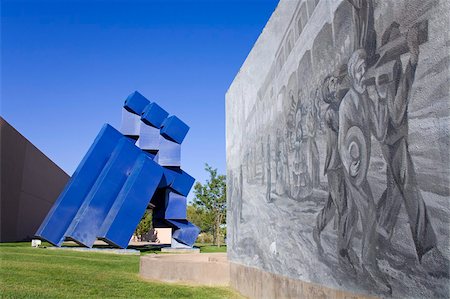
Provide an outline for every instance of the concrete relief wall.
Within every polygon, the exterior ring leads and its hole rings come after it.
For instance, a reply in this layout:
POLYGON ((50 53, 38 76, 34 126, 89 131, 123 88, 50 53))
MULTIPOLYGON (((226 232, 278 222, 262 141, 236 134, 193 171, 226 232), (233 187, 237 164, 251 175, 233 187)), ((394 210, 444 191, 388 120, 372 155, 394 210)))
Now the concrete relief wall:
POLYGON ((341 0, 295 1, 282 0, 275 11, 226 95, 227 118, 228 240, 229 259, 233 262, 283 276, 346 291, 381 296, 406 297, 449 297, 450 218, 449 131, 449 2, 436 0, 341 0))

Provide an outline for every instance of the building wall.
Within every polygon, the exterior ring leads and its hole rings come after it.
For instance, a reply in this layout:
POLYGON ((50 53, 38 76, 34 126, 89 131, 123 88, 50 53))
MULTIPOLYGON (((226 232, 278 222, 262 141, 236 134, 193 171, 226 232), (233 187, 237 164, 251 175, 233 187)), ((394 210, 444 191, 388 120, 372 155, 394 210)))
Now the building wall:
POLYGON ((8 123, 0 116, 1 165, 0 174, 1 178, 0 209, 0 242, 10 242, 30 240, 38 228, 69 179, 68 175, 8 123))
POLYGON ((380 296, 433 298, 449 296, 448 261, 450 254, 449 98, 450 74, 449 2, 436 0, 311 0, 297 1, 281 0, 226 94, 226 114, 228 202, 228 256, 237 268, 247 267, 289 279, 353 293, 380 296))

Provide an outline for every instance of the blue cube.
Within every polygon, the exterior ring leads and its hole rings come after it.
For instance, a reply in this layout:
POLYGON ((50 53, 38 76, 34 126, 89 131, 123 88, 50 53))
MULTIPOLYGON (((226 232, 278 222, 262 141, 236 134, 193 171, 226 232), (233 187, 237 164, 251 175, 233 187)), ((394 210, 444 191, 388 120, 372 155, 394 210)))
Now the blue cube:
POLYGON ((163 136, 179 144, 181 144, 183 141, 189 130, 189 126, 188 126, 176 116, 169 116, 164 122, 160 132, 162 136, 163 136))
POLYGON ((141 125, 140 117, 134 113, 130 112, 124 108, 122 108, 122 119, 120 132, 124 135, 129 137, 135 140, 138 138, 140 131, 140 123, 141 125))
POLYGON ((142 112, 141 120, 145 123, 154 127, 160 129, 163 123, 168 116, 168 112, 167 112, 157 104, 153 102, 145 108, 143 114, 142 112))
POLYGON ((124 104, 124 108, 130 112, 131 112, 140 116, 143 112, 146 107, 146 106, 150 104, 150 101, 141 94, 139 92, 135 91, 127 97, 124 104))
POLYGON ((172 190, 184 196, 188 195, 192 187, 195 182, 194 178, 184 171, 180 169, 178 172, 178 175, 176 175, 170 187, 172 190))
POLYGON ((143 150, 148 151, 154 152, 155 153, 159 150, 160 138, 162 138, 158 129, 152 126, 150 126, 140 121, 139 139, 137 141, 136 145, 143 150))
POLYGON ((167 189, 163 192, 158 192, 154 194, 160 198, 152 199, 151 203, 155 205, 153 213, 153 217, 156 219, 186 219, 187 200, 185 196, 180 195, 167 189))
POLYGON ((167 139, 161 136, 158 154, 158 163, 162 166, 176 167, 180 167, 181 165, 181 145, 173 141, 167 139))
POLYGON ((193 246, 200 232, 200 229, 196 226, 190 222, 186 220, 166 220, 174 227, 174 231, 172 235, 172 238, 179 242, 189 246, 193 246))
POLYGON ((168 187, 175 192, 181 195, 186 196, 188 195, 195 181, 195 179, 187 173, 178 167, 164 167, 164 174, 159 187, 160 188, 168 187))

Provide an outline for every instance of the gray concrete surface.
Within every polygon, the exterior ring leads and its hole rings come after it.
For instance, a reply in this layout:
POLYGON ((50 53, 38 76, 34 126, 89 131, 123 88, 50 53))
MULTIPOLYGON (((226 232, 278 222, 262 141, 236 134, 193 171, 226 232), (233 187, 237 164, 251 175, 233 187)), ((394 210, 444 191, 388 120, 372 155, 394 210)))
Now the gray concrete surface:
POLYGON ((262 299, 287 298, 318 299, 316 298, 351 299, 360 298, 362 299, 377 298, 368 296, 325 287, 317 284, 304 282, 300 280, 292 279, 284 276, 278 275, 252 267, 250 267, 230 262, 230 285, 244 296, 249 298, 262 299))
POLYGON ((228 261, 225 253, 202 253, 200 254, 154 254, 141 256, 140 263, 140 276, 146 279, 167 282, 182 283, 196 285, 219 286, 228 286, 230 279, 230 270, 228 261))
POLYGON ((167 247, 163 247, 162 249, 161 247, 161 252, 168 253, 192 253, 190 254, 200 253, 200 249, 198 248, 177 248, 167 247))
POLYGON ((227 202, 227 248, 230 261, 292 279, 356 293, 398 298, 450 298, 449 266, 450 250, 450 111, 449 106, 450 54, 450 1, 432 0, 281 0, 226 93, 227 202), (363 47, 366 54, 363 67, 355 71, 355 57, 363 47), (391 78, 383 84, 379 79, 384 75, 391 78), (382 89, 388 86, 390 90, 384 94, 382 89), (332 76, 335 86, 327 80, 332 76), (375 79, 372 84, 365 79, 375 79))

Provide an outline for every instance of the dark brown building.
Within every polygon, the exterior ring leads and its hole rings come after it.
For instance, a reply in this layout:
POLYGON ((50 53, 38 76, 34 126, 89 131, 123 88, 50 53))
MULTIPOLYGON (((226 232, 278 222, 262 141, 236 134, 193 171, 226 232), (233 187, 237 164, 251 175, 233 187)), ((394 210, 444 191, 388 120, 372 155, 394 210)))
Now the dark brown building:
POLYGON ((0 138, 1 149, 0 156, 0 178, 1 182, 0 201, 0 242, 26 241, 31 239, 67 182, 69 177, 66 173, 31 143, 6 121, 0 117, 0 125, 1 129, 0 138))

